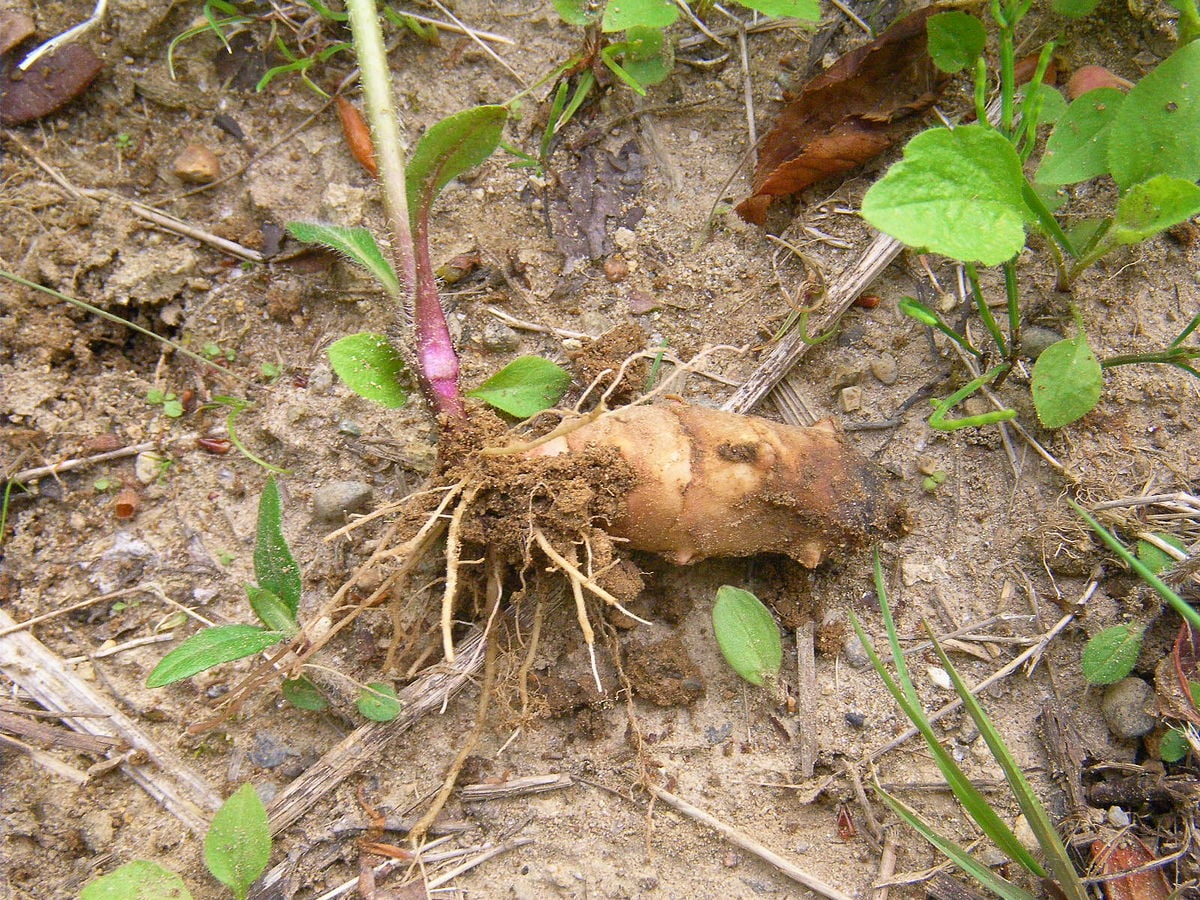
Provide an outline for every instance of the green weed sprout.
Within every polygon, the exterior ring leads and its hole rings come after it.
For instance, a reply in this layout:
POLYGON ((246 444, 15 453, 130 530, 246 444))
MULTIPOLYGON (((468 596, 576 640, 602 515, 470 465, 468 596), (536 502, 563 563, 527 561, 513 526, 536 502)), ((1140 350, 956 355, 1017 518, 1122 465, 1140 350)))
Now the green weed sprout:
MULTIPOLYGON (((1033 0, 991 0, 991 18, 999 33, 999 124, 988 123, 984 101, 992 84, 984 58, 985 32, 981 21, 959 10, 937 14, 928 21, 929 51, 935 64, 945 72, 974 71, 977 123, 953 128, 936 128, 917 135, 904 148, 903 156, 864 196, 861 213, 869 223, 909 246, 961 261, 970 280, 972 300, 994 348, 984 351, 948 327, 935 314, 910 299, 900 306, 905 314, 946 334, 976 358, 1000 356, 1004 366, 992 368, 981 384, 998 385, 1021 358, 1022 305, 1017 263, 1030 229, 1042 235, 1064 291, 1093 264, 1120 247, 1138 244, 1200 213, 1200 41, 1188 42, 1194 0, 1181 0, 1181 46, 1126 94, 1108 88, 1087 92, 1068 106, 1058 92, 1042 83, 1055 46, 1044 46, 1032 82, 1021 93, 1014 82, 1017 29, 1033 0), (1100 178, 1111 179, 1119 195, 1107 217, 1067 229, 1051 208, 1063 187, 1100 178), (1000 266, 1004 274, 1007 330, 996 321, 981 290, 977 266, 1000 266), (1035 159, 1043 127, 1050 128, 1040 159, 1035 159)), ((1200 347, 1183 344, 1200 323, 1197 315, 1166 348, 1098 359, 1088 345, 1081 318, 1076 311, 1077 334, 1043 351, 1034 366, 1032 396, 1040 420, 1047 428, 1061 428, 1088 413, 1100 399, 1104 369, 1128 364, 1167 364, 1200 379, 1200 347)), ((1097 0, 1055 0, 1055 11, 1070 16, 1087 15, 1097 0)), ((960 428, 983 423, 971 418, 947 421, 941 408, 935 427, 960 428)))
MULTIPOLYGON (((237 900, 244 900, 250 888, 265 870, 269 860, 272 844, 268 817, 264 806, 253 786, 246 783, 228 798, 214 816, 204 840, 204 862, 212 876, 226 886, 237 900)), ((127 900, 131 898, 172 898, 176 900, 191 900, 192 896, 181 876, 152 861, 138 860, 126 864, 85 886, 79 900, 127 900)))
POLYGON ((736 673, 752 685, 761 686, 773 683, 777 677, 782 663, 782 647, 778 626, 767 607, 752 592, 726 585, 719 588, 712 612, 713 630, 714 636, 727 662, 736 673))
MULTIPOLYGON (((1044 867, 1020 841, 941 744, 923 708, 909 674, 887 598, 878 550, 874 554, 874 582, 896 674, 891 675, 851 609, 848 616, 875 670, 908 719, 918 729, 959 804, 982 831, 1010 859, 1035 878, 1051 878, 1061 895, 1072 900, 1086 900, 1088 894, 1048 813, 986 713, 957 672, 926 622, 925 627, 937 654, 965 708, 1003 772, 1009 788, 1036 837, 1046 863, 1044 867)), ((975 857, 961 845, 939 833, 927 820, 875 782, 872 788, 890 808, 951 861, 987 889, 1008 900, 1034 900, 1034 895, 1003 877, 975 857)))

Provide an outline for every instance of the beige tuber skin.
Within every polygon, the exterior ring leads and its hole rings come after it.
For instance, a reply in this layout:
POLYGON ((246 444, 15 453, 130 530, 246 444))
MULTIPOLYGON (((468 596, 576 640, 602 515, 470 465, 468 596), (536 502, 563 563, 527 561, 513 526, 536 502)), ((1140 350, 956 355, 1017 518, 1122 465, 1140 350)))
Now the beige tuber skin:
POLYGON ((633 549, 658 553, 678 565, 713 557, 743 557, 763 553, 783 553, 806 567, 816 567, 835 550, 906 531, 905 517, 877 483, 877 467, 844 444, 840 430, 828 419, 806 429, 684 404, 625 407, 536 448, 530 456, 552 456, 592 446, 617 449, 636 474, 637 484, 627 497, 624 512, 605 528, 633 549))

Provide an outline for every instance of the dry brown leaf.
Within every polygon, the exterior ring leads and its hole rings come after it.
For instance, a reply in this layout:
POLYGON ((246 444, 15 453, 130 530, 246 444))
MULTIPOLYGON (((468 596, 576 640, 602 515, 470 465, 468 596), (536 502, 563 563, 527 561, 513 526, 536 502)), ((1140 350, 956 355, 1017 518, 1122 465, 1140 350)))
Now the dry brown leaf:
POLYGON ((935 67, 927 54, 926 20, 941 8, 932 6, 914 13, 897 22, 878 39, 843 56, 825 72, 810 81, 795 100, 786 107, 764 141, 755 172, 752 195, 736 208, 743 219, 761 225, 773 199, 797 192, 821 180, 850 171, 887 149, 908 130, 905 120, 933 105, 949 79, 935 67))
POLYGON ((1126 875, 1120 874, 1142 868, 1154 862, 1155 858, 1140 840, 1131 835, 1126 835, 1114 842, 1096 841, 1091 844, 1093 863, 1101 876, 1121 876, 1103 882, 1104 893, 1107 900, 1168 900, 1171 896, 1171 891, 1162 869, 1151 869, 1126 875))
POLYGON ((102 62, 91 50, 77 44, 68 44, 38 59, 27 71, 21 72, 14 67, 0 77, 0 125, 17 125, 36 120, 58 110, 85 91, 104 66, 102 62))

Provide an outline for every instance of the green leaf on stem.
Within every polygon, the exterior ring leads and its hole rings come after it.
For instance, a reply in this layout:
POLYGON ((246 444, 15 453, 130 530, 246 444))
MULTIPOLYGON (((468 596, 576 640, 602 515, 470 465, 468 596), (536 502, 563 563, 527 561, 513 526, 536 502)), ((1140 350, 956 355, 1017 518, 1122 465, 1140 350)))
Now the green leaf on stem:
POLYGON ((250 887, 266 868, 269 861, 271 846, 270 829, 266 810, 253 785, 246 783, 229 797, 215 815, 205 838, 204 847, 205 862, 211 874, 234 893, 239 900, 245 898, 250 887))
POLYGON ((247 583, 246 588, 250 605, 252 609, 267 629, 293 635, 299 630, 295 611, 272 591, 247 583))
POLYGON ((1110 170, 1119 187, 1126 189, 1159 175, 1171 175, 1191 181, 1200 180, 1200 42, 1194 42, 1180 48, 1136 84, 1126 97, 1113 123, 1109 139, 1108 160, 1110 170))
POLYGON ((756 11, 768 16, 795 18, 814 22, 819 20, 821 16, 820 7, 818 0, 739 0, 739 5, 756 11))
POLYGON ((955 74, 974 64, 982 53, 986 43, 986 33, 983 25, 978 18, 961 11, 951 11, 933 15, 927 20, 928 52, 937 68, 949 74, 955 74))
POLYGON ((552 0, 552 5, 559 16, 566 24, 579 27, 584 27, 593 23, 599 16, 599 11, 590 0, 552 0))
POLYGON ((571 379, 570 374, 551 362, 540 357, 526 356, 514 360, 474 390, 467 392, 467 396, 482 400, 493 407, 518 418, 527 418, 555 405, 569 386, 571 379))
POLYGON ((905 147, 903 159, 867 192, 862 204, 862 215, 868 222, 906 244, 963 261, 997 265, 1015 256, 1025 245, 1024 224, 1032 215, 1023 198, 1024 177, 1019 158, 1010 142, 994 130, 979 124, 950 129, 937 128, 917 135, 905 147))
POLYGON ((328 248, 344 256, 367 271, 393 296, 400 294, 399 281, 392 267, 369 230, 361 227, 347 227, 305 222, 291 222, 286 225, 286 230, 296 239, 306 243, 314 243, 328 248))
POLYGON ((372 721, 383 722, 391 721, 399 715, 402 705, 394 688, 384 682, 372 682, 362 688, 356 705, 361 715, 372 721))
POLYGON ((640 85, 652 85, 660 83, 670 77, 675 62, 672 42, 666 40, 662 29, 637 27, 629 29, 626 36, 625 51, 621 66, 626 73, 640 85))
POLYGON ((282 503, 277 483, 273 475, 268 477, 260 499, 258 514, 254 555, 254 568, 259 587, 275 595, 291 613, 291 618, 294 623, 299 605, 302 588, 301 571, 291 552, 282 528, 282 503))
POLYGON ((436 197, 449 181, 486 160, 498 147, 508 115, 505 106, 489 105, 467 109, 441 120, 426 131, 412 152, 406 171, 406 182, 411 221, 415 227, 418 221, 426 217, 436 197))
POLYGON ((206 628, 193 635, 164 657, 147 678, 146 686, 150 688, 162 687, 187 678, 221 664, 253 655, 286 639, 287 635, 283 632, 266 630, 256 626, 236 624, 206 628))
POLYGON ((1191 745, 1185 733, 1179 729, 1171 728, 1163 735, 1159 742, 1159 757, 1162 761, 1170 763, 1178 762, 1184 758, 1191 749, 1191 745))
POLYGON ((637 27, 663 28, 672 24, 678 16, 678 6, 671 0, 613 0, 606 4, 602 19, 602 30, 606 33, 620 32, 637 27))
POLYGON ((752 684, 760 686, 777 676, 782 662, 782 646, 778 627, 769 610, 755 595, 745 590, 726 585, 719 588, 712 612, 714 635, 725 659, 737 674, 752 684))
POLYGON ((1144 627, 1136 624, 1123 624, 1108 628, 1094 635, 1087 643, 1081 657, 1081 669, 1085 678, 1090 684, 1103 685, 1113 684, 1128 676, 1136 662, 1142 646, 1144 627))
POLYGON ((1103 383, 1102 367, 1088 344, 1084 333, 1081 328, 1075 337, 1056 342, 1042 352, 1034 365, 1031 386, 1032 397, 1040 421, 1048 428, 1060 428, 1075 421, 1093 409, 1099 400, 1103 383))
POLYGON ((329 707, 329 702, 316 686, 307 677, 284 680, 281 686, 282 695, 286 702, 298 709, 310 711, 319 711, 329 707))
POLYGON ((1116 244, 1136 244, 1153 236, 1200 213, 1200 186, 1182 178, 1160 175, 1132 187, 1118 202, 1110 237, 1116 244))
POLYGON ((177 874, 154 862, 138 860, 121 866, 112 872, 86 885, 79 896, 79 900, 192 900, 193 895, 189 892, 183 879, 177 874))
POLYGON ((1125 94, 1114 88, 1100 88, 1082 95, 1069 105, 1066 113, 1058 122, 1047 142, 1045 153, 1036 174, 1036 182, 1047 185, 1065 185, 1087 180, 1109 173, 1108 144, 1110 130, 1125 99, 1125 94))
POLYGON ((327 353, 333 370, 353 392, 366 399, 389 408, 400 408, 407 402, 408 392, 400 380, 406 371, 404 361, 385 335, 372 333, 359 333, 341 338, 329 347, 327 353))

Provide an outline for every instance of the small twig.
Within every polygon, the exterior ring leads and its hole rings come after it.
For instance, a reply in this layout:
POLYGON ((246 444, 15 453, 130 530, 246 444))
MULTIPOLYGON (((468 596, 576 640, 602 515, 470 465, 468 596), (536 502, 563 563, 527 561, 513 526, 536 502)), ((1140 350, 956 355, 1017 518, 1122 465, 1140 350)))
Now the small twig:
POLYGON ((728 841, 773 866, 786 876, 808 889, 831 900, 855 900, 850 895, 839 890, 802 871, 792 863, 753 839, 679 797, 653 784, 645 786, 653 796, 678 811, 717 832, 728 841))
POLYGON ((158 595, 160 591, 157 584, 149 583, 89 598, 15 624, 0 629, 0 639, 11 634, 29 629, 36 625, 57 617, 95 604, 112 600, 138 593, 153 593, 158 595))
POLYGON ((159 448, 158 442, 145 442, 86 457, 68 459, 52 464, 22 470, 8 476, 3 480, 24 484, 41 478, 45 476, 73 470, 97 463, 132 456, 159 448))
POLYGON ((109 657, 139 647, 159 643, 169 642, 175 639, 173 631, 159 634, 149 635, 129 640, 123 643, 95 651, 87 655, 65 658, 64 662, 71 665, 81 664, 90 660, 109 657))
POLYGON ((434 6, 453 23, 462 29, 462 33, 469 37, 483 52, 512 76, 522 89, 527 89, 528 85, 524 78, 482 40, 482 38, 464 24, 439 0, 432 0, 434 6))
POLYGON ((397 9, 393 9, 397 14, 414 20, 423 24, 432 25, 443 31, 469 36, 476 40, 515 46, 516 41, 503 35, 470 28, 456 19, 450 22, 435 19, 413 12, 397 9))
POLYGON ((873 889, 871 900, 887 900, 889 893, 889 886, 885 883, 894 876, 897 856, 897 842, 890 834, 885 838, 880 858, 879 869, 876 878, 876 882, 879 886, 873 889))

